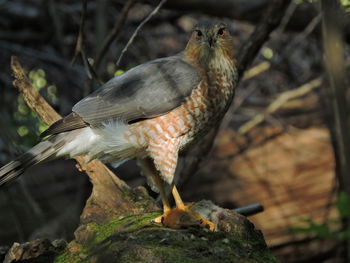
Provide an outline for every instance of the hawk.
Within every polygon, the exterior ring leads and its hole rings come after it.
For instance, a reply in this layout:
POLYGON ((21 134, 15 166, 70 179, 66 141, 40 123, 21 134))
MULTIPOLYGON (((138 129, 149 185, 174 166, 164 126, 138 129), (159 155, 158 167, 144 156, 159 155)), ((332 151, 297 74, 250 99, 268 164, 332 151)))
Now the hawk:
MULTIPOLYGON (((233 38, 223 22, 203 22, 195 26, 184 51, 176 55, 147 62, 129 70, 121 75, 114 77, 93 93, 75 104, 71 113, 48 128, 41 136, 48 137, 15 160, 0 168, 0 186, 5 185, 23 173, 26 168, 49 159, 86 155, 87 161, 95 158, 118 165, 129 159, 136 158, 152 189, 160 193, 163 205, 164 213, 157 221, 164 219, 171 211, 165 188, 170 186, 177 210, 186 211, 187 207, 182 200, 173 181, 179 153, 197 141, 221 120, 228 108, 233 98, 238 76, 235 64, 233 49, 233 38)), ((208 222, 210 228, 214 227, 208 222)))

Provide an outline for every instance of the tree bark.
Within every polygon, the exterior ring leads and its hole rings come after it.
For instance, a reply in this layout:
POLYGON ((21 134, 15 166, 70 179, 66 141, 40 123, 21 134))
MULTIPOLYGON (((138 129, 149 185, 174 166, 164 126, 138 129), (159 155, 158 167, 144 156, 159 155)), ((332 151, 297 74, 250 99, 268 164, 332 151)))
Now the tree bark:
MULTIPOLYGON (((325 66, 327 73, 329 82, 328 91, 328 104, 331 105, 332 119, 330 123, 330 129, 334 151, 336 166, 336 173, 338 178, 340 190, 346 194, 348 199, 350 198, 350 179, 349 175, 350 167, 350 135, 349 137, 350 121, 349 115, 350 113, 348 80, 346 76, 345 61, 345 52, 343 34, 343 26, 341 17, 344 15, 344 10, 341 9, 340 3, 328 0, 321 0, 322 14, 323 41, 325 57, 325 66)), ((350 238, 347 238, 345 251, 346 257, 346 261, 350 262, 350 238)), ((343 218, 343 227, 346 231, 350 229, 350 217, 349 214, 343 218)))

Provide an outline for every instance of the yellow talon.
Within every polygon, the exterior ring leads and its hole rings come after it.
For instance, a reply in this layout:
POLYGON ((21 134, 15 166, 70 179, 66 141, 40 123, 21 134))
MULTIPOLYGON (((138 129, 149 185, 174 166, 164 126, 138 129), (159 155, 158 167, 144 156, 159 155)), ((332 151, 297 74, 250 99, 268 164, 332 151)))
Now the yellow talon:
POLYGON ((190 210, 189 206, 185 206, 185 208, 184 209, 176 208, 173 209, 168 212, 157 218, 156 219, 160 218, 162 219, 157 221, 165 226, 174 229, 178 229, 196 226, 203 227, 213 231, 216 229, 216 225, 212 222, 208 220, 203 218, 190 210))

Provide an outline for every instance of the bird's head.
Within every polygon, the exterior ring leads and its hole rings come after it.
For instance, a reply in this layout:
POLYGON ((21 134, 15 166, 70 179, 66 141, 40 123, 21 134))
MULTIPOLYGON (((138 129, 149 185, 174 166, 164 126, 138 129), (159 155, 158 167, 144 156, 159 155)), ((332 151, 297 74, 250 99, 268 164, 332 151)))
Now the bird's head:
POLYGON ((185 54, 190 60, 199 62, 200 63, 204 63, 212 58, 216 56, 224 56, 228 58, 233 59, 233 38, 230 33, 226 25, 221 22, 205 21, 195 26, 193 30, 189 41, 187 45, 185 50, 185 54))

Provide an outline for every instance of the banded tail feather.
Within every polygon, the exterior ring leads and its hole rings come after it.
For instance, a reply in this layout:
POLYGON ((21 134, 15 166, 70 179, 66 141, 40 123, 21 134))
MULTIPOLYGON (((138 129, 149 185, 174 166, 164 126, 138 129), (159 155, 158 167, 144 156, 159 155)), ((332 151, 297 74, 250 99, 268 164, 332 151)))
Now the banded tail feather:
POLYGON ((37 164, 55 156, 55 153, 63 147, 67 141, 67 134, 59 134, 51 137, 46 140, 39 143, 13 161, 0 168, 0 187, 10 183, 18 177, 28 168, 33 165, 37 164))

